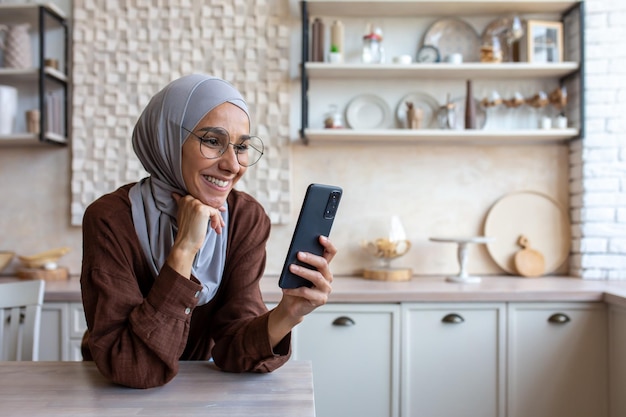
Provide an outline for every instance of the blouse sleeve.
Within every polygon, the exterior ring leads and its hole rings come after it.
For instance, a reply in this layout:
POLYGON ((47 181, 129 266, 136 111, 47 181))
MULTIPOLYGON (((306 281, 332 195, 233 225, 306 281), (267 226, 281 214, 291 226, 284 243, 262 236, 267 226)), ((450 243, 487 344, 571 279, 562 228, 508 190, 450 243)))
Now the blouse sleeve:
POLYGON ((190 324, 191 312, 197 304, 200 285, 181 276, 168 266, 164 266, 154 282, 148 269, 142 266, 143 257, 132 241, 134 230, 131 219, 124 223, 130 215, 120 212, 116 213, 90 206, 85 213, 83 224, 83 265, 81 273, 81 289, 88 329, 88 346, 91 355, 101 373, 115 383, 136 388, 145 388, 164 385, 178 373, 178 360, 185 347, 190 324))

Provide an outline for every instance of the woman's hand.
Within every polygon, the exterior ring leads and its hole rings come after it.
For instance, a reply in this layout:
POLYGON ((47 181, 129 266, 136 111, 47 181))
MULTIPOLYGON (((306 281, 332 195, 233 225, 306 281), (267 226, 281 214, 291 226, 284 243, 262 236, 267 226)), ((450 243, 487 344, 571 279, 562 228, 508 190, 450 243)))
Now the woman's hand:
POLYGON ((177 221, 178 229, 176 240, 184 243, 197 251, 202 247, 206 236, 207 229, 210 222, 210 227, 220 234, 222 229, 225 225, 221 212, 225 211, 224 206, 217 209, 204 204, 199 200, 190 195, 182 196, 173 192, 173 197, 176 201, 178 205, 177 221))
POLYGON ((301 287, 293 289, 282 289, 283 296, 280 302, 270 315, 268 329, 272 346, 276 346, 291 330, 294 326, 301 322, 307 314, 326 303, 332 290, 333 275, 330 269, 329 265, 336 254, 337 250, 327 237, 321 236, 319 242, 324 248, 323 256, 319 256, 300 251, 297 255, 298 260, 316 268, 312 269, 293 264, 289 266, 291 272, 313 283, 312 287, 301 287))
POLYGON ((185 277, 190 278, 193 260, 196 254, 203 245, 209 225, 216 233, 221 234, 222 229, 225 225, 221 212, 225 211, 224 206, 217 209, 204 204, 199 200, 190 195, 182 196, 173 192, 172 196, 176 201, 178 206, 177 219, 178 231, 171 251, 168 257, 167 262, 172 268, 185 277))

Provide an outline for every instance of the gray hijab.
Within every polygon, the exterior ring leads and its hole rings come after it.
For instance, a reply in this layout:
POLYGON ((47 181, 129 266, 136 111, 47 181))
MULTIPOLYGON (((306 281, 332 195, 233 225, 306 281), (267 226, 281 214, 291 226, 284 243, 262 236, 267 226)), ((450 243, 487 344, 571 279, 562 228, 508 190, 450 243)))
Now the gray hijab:
MULTIPOLYGON (((249 115, 247 105, 238 91, 230 84, 222 79, 202 74, 194 74, 179 78, 166 86, 151 99, 136 123, 132 137, 133 148, 144 168, 150 175, 133 186, 129 193, 132 209, 133 222, 143 251, 150 266, 152 274, 156 278, 172 247, 177 230, 176 218, 177 205, 172 196, 173 191, 183 196, 188 194, 182 175, 182 146, 188 135, 182 128, 192 130, 205 115, 218 105, 229 102, 239 107, 249 115)), ((208 303, 214 296, 221 280, 225 262, 228 231, 228 210, 222 213, 226 225, 220 236, 209 226, 204 244, 196 256, 192 270, 193 275, 201 282, 203 287, 199 299, 199 305, 208 303)))

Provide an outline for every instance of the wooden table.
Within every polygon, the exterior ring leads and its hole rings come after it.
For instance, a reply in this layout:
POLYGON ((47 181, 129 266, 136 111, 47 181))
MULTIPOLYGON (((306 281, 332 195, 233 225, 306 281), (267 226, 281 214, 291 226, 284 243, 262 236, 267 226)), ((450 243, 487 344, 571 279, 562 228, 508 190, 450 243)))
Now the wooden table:
POLYGON ((92 362, 0 362, 0 416, 18 417, 55 416, 61 417, 95 416, 159 416, 264 417, 311 417, 315 416, 311 364, 305 361, 290 361, 276 371, 266 374, 234 374, 220 371, 210 362, 181 362, 179 374, 163 387, 141 390, 123 387, 112 384, 103 377, 92 362))

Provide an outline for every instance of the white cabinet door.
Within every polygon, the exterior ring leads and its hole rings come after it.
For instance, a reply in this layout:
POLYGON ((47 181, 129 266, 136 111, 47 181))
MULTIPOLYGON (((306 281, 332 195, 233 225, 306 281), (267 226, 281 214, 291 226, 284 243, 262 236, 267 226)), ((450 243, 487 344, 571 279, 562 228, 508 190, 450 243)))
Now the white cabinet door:
POLYGON ((510 303, 509 307, 508 358, 508 417, 607 417, 608 370, 607 347, 607 329, 606 306, 601 303, 510 303))
POLYGON ((610 373, 609 378, 610 392, 609 396, 610 404, 610 417, 621 417, 626 416, 626 397, 624 394, 626 391, 626 308, 615 306, 609 306, 609 353, 610 373))
POLYGON ((68 303, 44 303, 42 310, 40 333, 39 358, 40 361, 63 361, 69 359, 69 348, 67 343, 69 339, 69 330, 68 326, 69 320, 69 312, 68 303))
POLYGON ((402 305, 402 363, 401 413, 402 417, 504 417, 504 395, 505 321, 506 308, 504 303, 422 303, 402 305))
POLYGON ((82 357, 81 346, 82 338, 87 328, 84 311, 82 303, 74 302, 69 305, 69 339, 68 344, 69 356, 68 360, 75 361, 82 361, 82 357))
POLYGON ((371 304, 367 305, 333 304, 321 307, 308 316, 295 329, 293 353, 295 359, 312 361, 316 411, 318 417, 397 417, 398 390, 399 306, 393 304, 385 305, 371 304))

